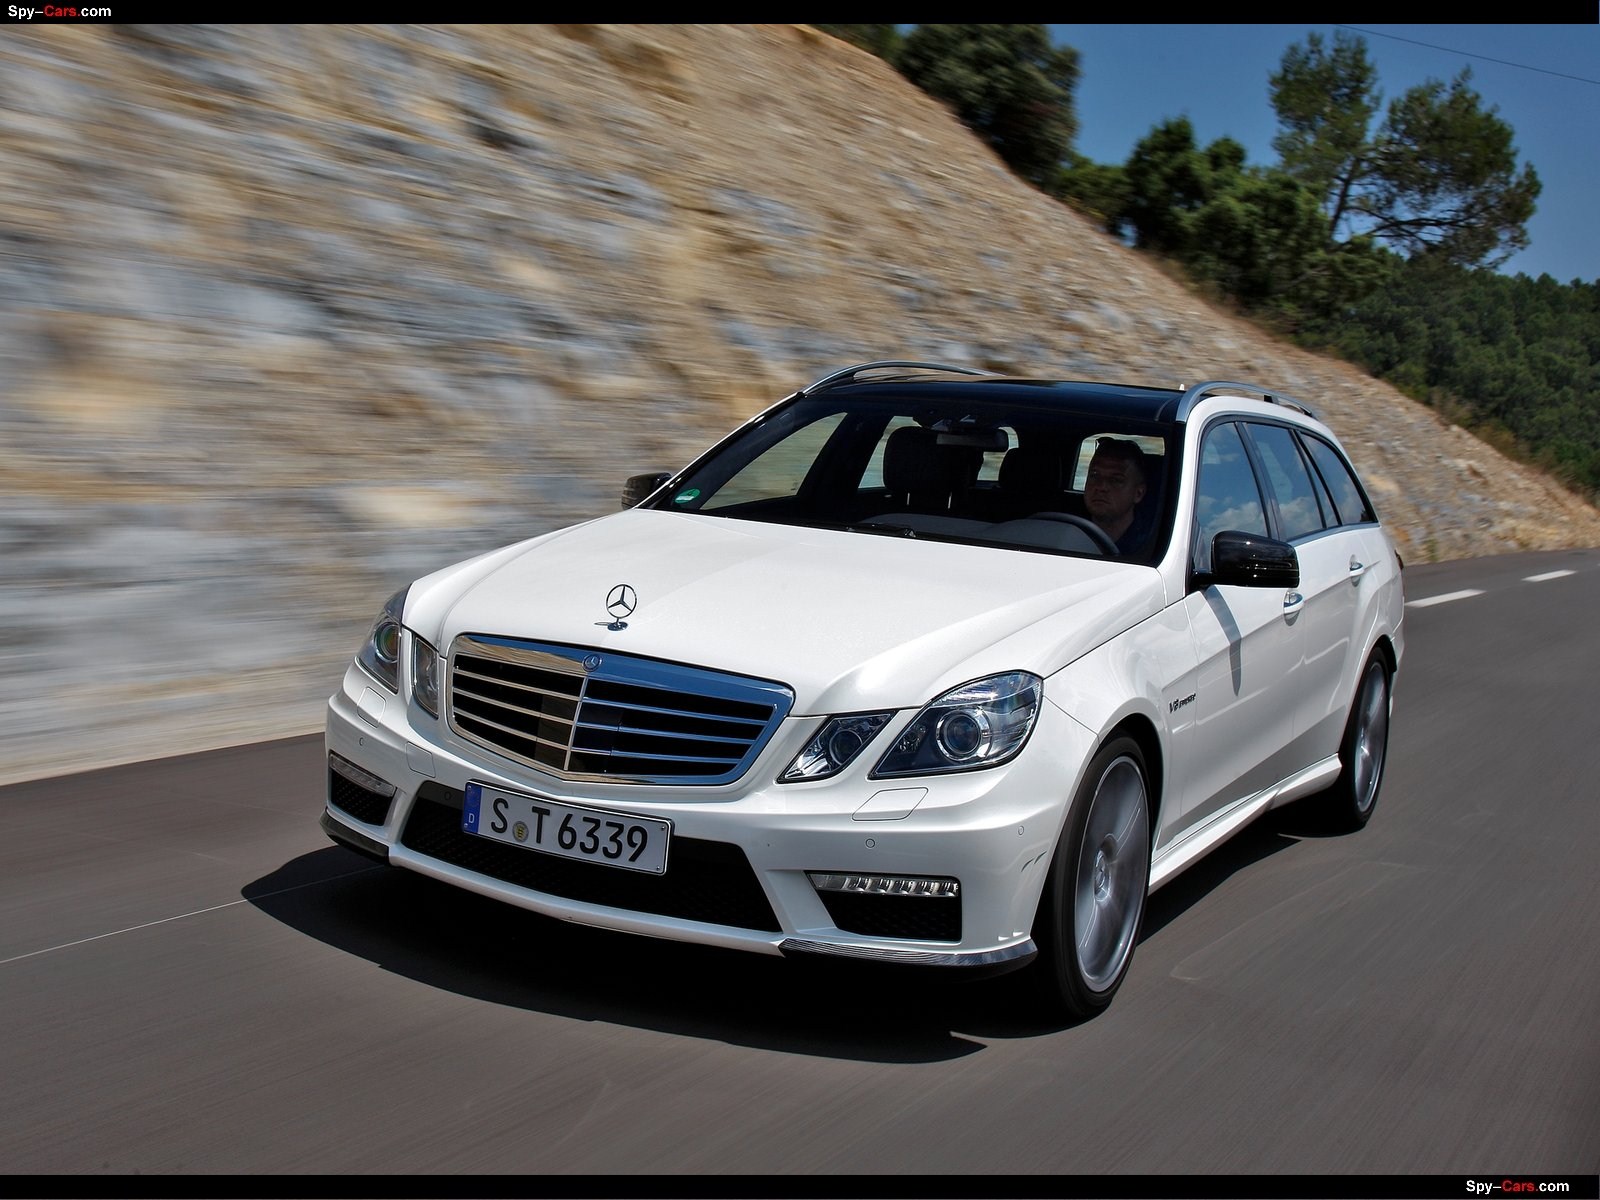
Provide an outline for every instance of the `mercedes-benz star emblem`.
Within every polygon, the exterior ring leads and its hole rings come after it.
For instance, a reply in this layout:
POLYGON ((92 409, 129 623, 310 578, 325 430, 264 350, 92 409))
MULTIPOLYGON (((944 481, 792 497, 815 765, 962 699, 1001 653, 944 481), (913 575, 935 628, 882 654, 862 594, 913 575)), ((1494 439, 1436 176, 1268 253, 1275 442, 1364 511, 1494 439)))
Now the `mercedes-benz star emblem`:
POLYGON ((581 661, 585 672, 591 673, 599 669, 602 663, 601 656, 596 654, 589 654, 581 661))
POLYGON ((612 618, 611 622, 596 622, 612 630, 620 630, 627 627, 627 622, 623 619, 633 613, 637 606, 637 593, 632 586, 625 584, 617 584, 609 591, 606 601, 607 610, 612 618))

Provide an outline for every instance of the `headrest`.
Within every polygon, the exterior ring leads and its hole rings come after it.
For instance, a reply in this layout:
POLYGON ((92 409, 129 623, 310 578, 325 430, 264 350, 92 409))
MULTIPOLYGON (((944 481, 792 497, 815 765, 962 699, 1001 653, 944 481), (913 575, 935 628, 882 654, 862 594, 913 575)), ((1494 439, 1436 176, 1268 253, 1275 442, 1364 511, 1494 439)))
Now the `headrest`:
POLYGON ((938 445, 936 431, 908 425, 891 433, 885 447, 883 474, 886 487, 894 494, 939 493, 948 494, 967 483, 969 474, 974 475, 972 456, 965 447, 938 445))
POLYGON ((1051 495, 1062 491, 1062 465, 1058 454, 1052 449, 1017 446, 1007 451, 1001 463, 998 480, 999 486, 1003 491, 1020 495, 1051 495))

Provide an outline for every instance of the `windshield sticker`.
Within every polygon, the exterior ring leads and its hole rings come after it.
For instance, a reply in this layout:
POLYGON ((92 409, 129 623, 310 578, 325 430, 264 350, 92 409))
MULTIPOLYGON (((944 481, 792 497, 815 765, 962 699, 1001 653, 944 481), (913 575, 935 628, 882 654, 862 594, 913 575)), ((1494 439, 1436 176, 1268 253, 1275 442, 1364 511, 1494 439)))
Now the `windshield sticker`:
POLYGON ((691 488, 680 493, 674 498, 674 503, 679 504, 685 504, 691 502, 700 496, 700 489, 691 488))

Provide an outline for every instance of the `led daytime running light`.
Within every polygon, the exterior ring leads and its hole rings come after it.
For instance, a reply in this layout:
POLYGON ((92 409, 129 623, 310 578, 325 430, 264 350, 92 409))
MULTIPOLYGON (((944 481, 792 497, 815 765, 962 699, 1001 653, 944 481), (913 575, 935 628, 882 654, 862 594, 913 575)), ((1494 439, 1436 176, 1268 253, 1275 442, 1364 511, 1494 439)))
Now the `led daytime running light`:
POLYGON ((960 885, 957 879, 808 872, 808 877, 818 891, 858 894, 931 898, 954 898, 959 896, 960 885))

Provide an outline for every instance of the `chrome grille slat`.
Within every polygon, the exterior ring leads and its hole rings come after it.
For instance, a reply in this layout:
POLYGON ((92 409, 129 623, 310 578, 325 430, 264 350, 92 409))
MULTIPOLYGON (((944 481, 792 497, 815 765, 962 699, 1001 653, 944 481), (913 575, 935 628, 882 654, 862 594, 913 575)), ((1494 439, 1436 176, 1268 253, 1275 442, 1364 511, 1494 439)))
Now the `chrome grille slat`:
POLYGON ((701 737, 691 733, 667 731, 640 727, 611 725, 588 722, 577 722, 577 728, 646 737, 693 741, 704 743, 724 743, 732 745, 738 744, 739 739, 701 737))
POLYGON ((703 755, 683 756, 650 753, 578 748, 582 754, 650 761, 669 762, 723 762, 731 765, 741 761, 737 758, 717 758, 703 755))
POLYGON ((554 722, 568 726, 576 724, 572 719, 511 704, 457 688, 455 695, 480 703, 524 714, 537 719, 554 722))
POLYGON ((481 674, 463 668, 459 673, 469 678, 500 686, 549 697, 556 700, 575 704, 579 693, 560 692, 481 674))
POLYGON ((764 728, 765 721, 748 718, 729 716, 710 716, 685 709, 676 709, 641 705, 611 700, 588 699, 589 706, 602 706, 663 715, 680 716, 696 719, 735 723, 753 726, 757 729, 764 728))
POLYGON ((525 765, 565 778, 674 785, 731 783, 745 773, 793 705, 793 692, 783 684, 622 654, 477 634, 462 634, 451 645, 447 663, 447 705, 450 727, 462 738, 525 765))
POLYGON ((461 717, 474 723, 489 726, 522 740, 532 741, 555 748, 564 752, 570 748, 570 741, 554 741, 523 730, 504 725, 470 713, 462 713, 461 717))

